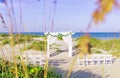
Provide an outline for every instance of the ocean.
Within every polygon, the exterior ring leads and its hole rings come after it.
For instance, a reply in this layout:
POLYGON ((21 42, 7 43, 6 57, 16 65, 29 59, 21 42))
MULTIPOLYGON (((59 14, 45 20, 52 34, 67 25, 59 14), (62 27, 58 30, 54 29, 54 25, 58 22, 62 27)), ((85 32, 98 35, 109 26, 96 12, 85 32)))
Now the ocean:
MULTIPOLYGON (((111 39, 118 38, 116 39, 120 38, 120 32, 91 32, 89 33, 90 37, 100 39, 111 39)), ((21 32, 21 34, 30 34, 35 35, 44 36, 44 33, 42 32, 21 32)), ((82 32, 74 32, 74 35, 73 33, 72 38, 78 38, 86 34, 82 32)), ((5 33, 3 34, 7 34, 9 33, 5 33)), ((1 32, 0 34, 2 34, 1 32)), ((15 32, 14 34, 16 34, 15 32)))
MULTIPOLYGON (((117 32, 91 32, 89 33, 90 37, 100 39, 111 39, 118 38, 116 39, 120 38, 120 31, 119 33, 117 32)), ((85 35, 85 33, 77 32, 71 36, 74 38, 78 38, 84 35, 85 35)))

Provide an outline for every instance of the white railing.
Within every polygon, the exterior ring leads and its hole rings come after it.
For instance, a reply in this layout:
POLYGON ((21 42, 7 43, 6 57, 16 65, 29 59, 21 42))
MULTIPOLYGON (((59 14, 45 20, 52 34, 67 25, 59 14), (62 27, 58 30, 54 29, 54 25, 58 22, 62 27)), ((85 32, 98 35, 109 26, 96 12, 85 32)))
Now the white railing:
POLYGON ((91 54, 93 55, 89 55, 83 56, 83 58, 78 57, 77 64, 80 65, 86 66, 87 65, 112 65, 112 59, 113 59, 112 55, 108 54, 91 54))
POLYGON ((25 63, 33 64, 34 65, 38 65, 36 64, 40 65, 44 65, 45 63, 45 58, 43 56, 39 55, 23 55, 22 57, 25 63))

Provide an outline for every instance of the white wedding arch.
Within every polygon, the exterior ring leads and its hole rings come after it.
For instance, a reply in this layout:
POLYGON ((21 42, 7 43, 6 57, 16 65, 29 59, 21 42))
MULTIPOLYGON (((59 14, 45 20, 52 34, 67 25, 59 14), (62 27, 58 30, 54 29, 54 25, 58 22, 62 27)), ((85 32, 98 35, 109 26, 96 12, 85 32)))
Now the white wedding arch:
POLYGON ((68 52, 68 57, 72 57, 72 34, 74 33, 70 32, 48 32, 44 34, 48 35, 47 36, 47 56, 50 57, 50 45, 58 38, 56 37, 60 37, 58 36, 62 37, 63 41, 68 45, 68 50, 69 54, 68 52))

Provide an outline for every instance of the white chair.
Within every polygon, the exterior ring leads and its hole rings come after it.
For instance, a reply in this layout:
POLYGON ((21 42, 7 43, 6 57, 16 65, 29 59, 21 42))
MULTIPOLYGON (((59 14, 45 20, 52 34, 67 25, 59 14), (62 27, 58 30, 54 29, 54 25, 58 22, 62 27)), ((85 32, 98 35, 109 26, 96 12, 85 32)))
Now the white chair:
POLYGON ((93 54, 92 57, 92 61, 93 65, 98 65, 99 63, 99 55, 95 54, 93 54))
POLYGON ((88 55, 85 57, 84 55, 82 58, 78 57, 77 61, 78 65, 84 66, 89 65, 96 65, 94 66, 99 65, 112 65, 112 55, 104 54, 91 54, 93 55, 88 55))
POLYGON ((84 66, 85 64, 85 60, 83 55, 82 57, 78 57, 77 61, 78 67, 79 65, 84 66))
POLYGON ((23 61, 26 62, 27 62, 27 60, 26 55, 23 55, 21 56, 23 61))
POLYGON ((44 65, 45 63, 45 58, 40 55, 36 55, 36 62, 40 63, 38 64, 40 65, 44 65))
POLYGON ((30 64, 37 65, 35 64, 44 65, 45 64, 45 60, 46 60, 43 56, 39 55, 23 55, 22 57, 25 63, 29 62, 30 64))
POLYGON ((21 61, 25 63, 23 64, 28 64, 28 60, 26 55, 22 55, 21 57, 21 61))
POLYGON ((85 61, 86 61, 86 65, 92 65, 92 59, 93 61, 92 55, 87 55, 85 61))
POLYGON ((112 64, 112 55, 106 55, 105 60, 105 64, 113 65, 112 64))
POLYGON ((101 54, 99 58, 99 64, 102 65, 100 64, 105 65, 105 55, 103 54, 101 54))
POLYGON ((33 55, 27 55, 27 56, 29 63, 35 65, 36 63, 36 57, 33 55))

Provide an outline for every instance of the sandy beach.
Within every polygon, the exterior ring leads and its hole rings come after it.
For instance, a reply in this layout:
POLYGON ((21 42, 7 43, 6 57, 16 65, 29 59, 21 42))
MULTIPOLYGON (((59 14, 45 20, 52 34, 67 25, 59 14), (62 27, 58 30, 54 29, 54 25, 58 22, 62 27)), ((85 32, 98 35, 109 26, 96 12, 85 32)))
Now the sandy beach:
MULTIPOLYGON (((120 60, 118 59, 116 59, 114 63, 110 66, 109 65, 103 66, 104 65, 98 66, 90 66, 92 65, 88 66, 75 66, 77 65, 76 62, 75 62, 73 70, 71 74, 70 78, 119 78, 120 76, 120 68, 119 70, 120 64, 120 60)), ((71 58, 68 57, 68 52, 66 51, 64 52, 62 52, 56 55, 51 57, 50 60, 50 64, 55 67, 56 67, 58 72, 63 75, 63 78, 66 78, 66 76, 70 66, 72 65, 71 63, 75 56, 74 56, 71 58)), ((56 43, 58 42, 64 45, 64 42, 63 41, 59 42, 61 41, 56 41, 56 43)), ((75 45, 75 42, 73 42, 73 45, 75 45)))
MULTIPOLYGON (((63 78, 66 78, 68 72, 71 65, 73 65, 74 66, 70 76, 70 78, 120 78, 120 68, 119 70, 120 64, 120 60, 118 59, 116 59, 114 63, 110 66, 109 65, 103 66, 104 65, 96 66, 91 66, 93 65, 87 66, 77 66, 77 64, 78 63, 74 62, 74 65, 70 63, 73 61, 73 60, 75 56, 71 57, 72 58, 68 57, 68 52, 67 48, 68 48, 64 41, 58 40, 56 40, 50 48, 51 48, 50 51, 50 58, 48 59, 49 61, 49 66, 54 68, 58 74, 59 72, 60 76, 61 74, 63 78), (57 51, 61 50, 60 51, 62 52, 57 52, 57 51), (59 50, 55 50, 58 49, 59 49, 59 50)), ((12 57, 11 51, 12 53, 12 48, 8 45, 3 46, 5 47, 1 47, 2 49, 0 50, 0 54, 2 57, 4 52, 5 58, 6 56, 8 60, 9 59, 12 57)), ((41 55, 43 53, 40 53, 40 51, 31 50, 27 50, 25 51, 21 54, 32 55, 30 54, 34 55, 33 54, 37 55, 41 55)), ((13 48, 15 48, 14 50, 15 54, 21 55, 20 51, 19 53, 20 48, 24 48, 23 47, 22 43, 21 45, 18 46, 18 45, 13 48)), ((76 44, 75 40, 74 42, 73 40, 73 46, 77 45, 76 44)), ((75 49, 73 49, 73 54, 75 51, 75 49)))

